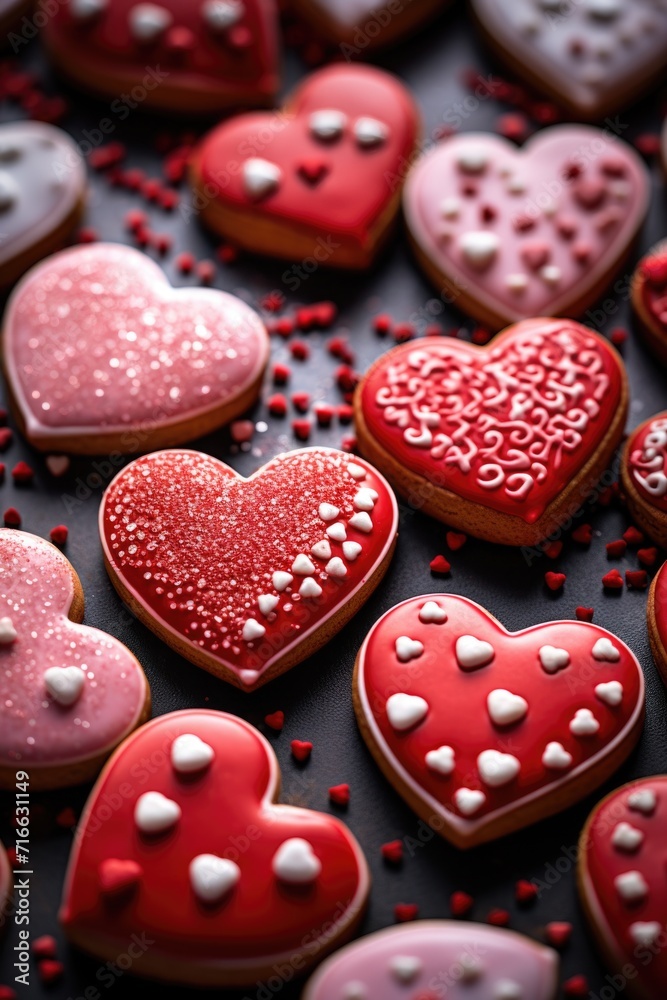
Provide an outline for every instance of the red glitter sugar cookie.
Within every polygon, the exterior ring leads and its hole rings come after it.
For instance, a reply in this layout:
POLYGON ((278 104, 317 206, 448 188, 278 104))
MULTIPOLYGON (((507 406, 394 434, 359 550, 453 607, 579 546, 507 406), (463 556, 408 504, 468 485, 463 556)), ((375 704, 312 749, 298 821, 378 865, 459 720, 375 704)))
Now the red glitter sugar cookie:
POLYGON ((608 464, 623 434, 629 393, 623 364, 614 349, 596 334, 571 320, 535 319, 512 326, 482 348, 450 339, 432 337, 398 346, 377 360, 362 380, 355 397, 356 430, 361 451, 382 470, 410 504, 456 528, 488 540, 511 545, 533 545, 549 535, 577 509, 608 464))
POLYGON ((419 116, 410 94, 396 77, 372 67, 360 65, 334 65, 315 72, 298 87, 281 113, 241 115, 218 126, 204 138, 193 158, 191 174, 195 206, 204 222, 219 234, 250 251, 323 265, 357 268, 368 266, 389 234, 399 208, 401 184, 419 131, 419 116))
POLYGON ((632 651, 607 630, 583 622, 559 621, 509 633, 483 608, 463 597, 437 594, 409 599, 390 610, 373 626, 358 655, 354 679, 354 703, 360 729, 381 770, 412 808, 436 831, 462 849, 498 838, 565 809, 607 780, 628 756, 639 739, 644 719, 644 678, 632 651))
POLYGON ((579 0, 575 4, 559 0, 472 0, 473 11, 489 43, 509 65, 513 72, 519 72, 532 85, 544 91, 565 107, 571 116, 586 120, 599 120, 632 102, 650 87, 664 71, 667 48, 667 7, 654 0, 579 0))
POLYGON ((655 541, 667 549, 667 411, 647 419, 633 431, 625 444, 621 466, 621 480, 629 511, 634 521, 655 541))
POLYGON ((389 928, 367 936, 337 952, 322 965, 309 981, 302 1000, 405 1000, 406 996, 428 1000, 445 997, 449 1000, 555 1000, 557 994, 559 961, 555 951, 513 932, 479 924, 457 921, 434 920, 414 922, 403 926, 389 928))
POLYGON ((647 606, 647 619, 649 638, 654 660, 665 684, 667 683, 667 563, 663 563, 655 577, 650 588, 647 606))
POLYGON ((386 481, 365 461, 329 448, 310 448, 278 456, 246 480, 217 459, 192 451, 163 451, 138 459, 122 471, 107 489, 100 512, 100 529, 105 561, 114 586, 139 619, 185 658, 245 690, 256 688, 313 654, 351 618, 384 577, 395 546, 398 518, 395 498, 386 481))
POLYGON ((342 54, 348 60, 365 56, 370 52, 402 41, 435 13, 447 5, 448 0, 412 0, 406 5, 386 0, 313 0, 291 0, 290 7, 323 40, 333 45, 339 46, 342 54))
POLYGON ((257 398, 269 351, 268 336, 260 317, 246 304, 228 293, 204 288, 173 289, 158 266, 138 250, 115 244, 92 244, 63 251, 34 268, 13 291, 4 316, 4 363, 18 424, 32 444, 41 450, 85 454, 144 452, 156 447, 179 444, 215 430, 247 409, 257 398))
POLYGON ((0 256, 0 288, 11 286, 34 262, 63 246, 77 225, 82 215, 87 183, 85 165, 76 145, 64 131, 42 122, 13 122, 0 125, 0 256))
POLYGON ((0 732, 0 787, 15 789, 18 770, 28 772, 30 791, 68 786, 94 778, 111 751, 149 715, 151 693, 139 663, 126 647, 106 633, 82 624, 84 599, 79 578, 65 556, 47 541, 23 532, 0 528, 0 698, 3 708, 0 732))
POLYGON ((580 315, 599 298, 625 260, 646 214, 649 192, 647 170, 633 149, 614 136, 587 126, 565 125, 539 131, 521 150, 496 134, 470 133, 446 139, 417 160, 406 181, 403 199, 406 221, 419 263, 433 283, 447 293, 447 300, 496 330, 509 322, 537 316, 580 315))
POLYGON ((667 240, 655 247, 639 262, 633 276, 632 285, 632 303, 638 323, 638 328, 647 345, 662 364, 667 365, 667 240))
POLYGON ((52 59, 60 71, 84 89, 115 98, 110 106, 111 116, 125 118, 137 107, 181 112, 212 113, 232 108, 270 105, 279 83, 276 11, 273 0, 162 0, 158 3, 129 0, 70 0, 60 5, 45 27, 45 39, 52 59))
POLYGON ((369 873, 361 849, 349 830, 337 818, 277 803, 280 780, 279 765, 269 744, 259 732, 239 718, 220 712, 193 710, 164 715, 145 726, 119 748, 96 784, 83 814, 69 866, 60 916, 69 940, 103 960, 115 960, 136 933, 152 941, 132 965, 132 972, 176 983, 225 987, 256 984, 256 980, 278 975, 286 962, 292 975, 298 975, 351 935, 361 918, 369 890, 369 873))
POLYGON ((667 821, 667 777, 662 775, 640 779, 617 789, 595 807, 582 833, 579 846, 578 882, 581 901, 604 960, 623 985, 617 989, 636 1000, 656 1000, 667 996, 667 931, 665 925, 667 906, 667 887, 665 883, 665 828, 667 821))

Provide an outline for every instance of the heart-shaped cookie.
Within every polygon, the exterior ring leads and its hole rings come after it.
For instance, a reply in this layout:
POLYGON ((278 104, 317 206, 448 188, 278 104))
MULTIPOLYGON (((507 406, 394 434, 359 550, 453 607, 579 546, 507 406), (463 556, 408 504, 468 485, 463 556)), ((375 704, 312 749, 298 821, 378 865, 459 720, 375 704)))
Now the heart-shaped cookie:
POLYGON ((18 771, 28 773, 30 790, 68 786, 91 779, 114 748, 147 717, 150 709, 150 692, 140 664, 124 645, 100 630, 78 624, 83 618, 83 594, 79 580, 68 560, 50 542, 23 532, 0 528, 0 699, 4 708, 0 730, 0 787, 15 789, 18 771))
POLYGON ((438 336, 398 346, 377 360, 363 378, 354 400, 359 446, 413 506, 481 538, 513 545, 533 545, 556 530, 577 509, 610 461, 625 427, 628 393, 624 368, 615 350, 596 334, 571 320, 536 319, 509 328, 483 348, 438 336))
POLYGON ((302 1000, 369 1000, 380 997, 384 1000, 405 1000, 406 996, 431 1000, 445 996, 450 1000, 555 1000, 558 983, 559 958, 554 951, 513 932, 473 923, 440 920, 414 922, 404 926, 389 928, 367 936, 347 946, 325 961, 307 984, 302 1000))
POLYGON ((0 274, 0 287, 9 287, 35 262, 63 246, 80 220, 86 189, 86 169, 77 146, 65 132, 53 126, 38 122, 14 122, 0 125, 0 274))
POLYGON ((337 45, 347 61, 361 57, 376 49, 386 47, 404 39, 437 11, 446 6, 448 0, 414 0, 404 5, 381 0, 291 0, 290 6, 314 31, 320 38, 333 45, 337 45))
POLYGON ((406 220, 419 262, 447 300, 495 329, 513 321, 537 316, 582 315, 603 293, 628 254, 648 207, 648 179, 646 169, 636 153, 612 132, 576 125, 562 125, 540 131, 521 149, 494 134, 468 133, 442 141, 418 160, 408 175, 403 198, 406 220))
POLYGON ((654 660, 666 685, 667 685, 667 563, 663 563, 653 580, 649 594, 647 605, 647 618, 649 638, 654 660))
POLYGON ((181 112, 210 113, 237 107, 270 105, 279 83, 276 7, 272 0, 162 0, 158 3, 129 0, 70 0, 61 4, 45 26, 45 40, 53 60, 60 71, 81 87, 113 98, 106 122, 122 121, 138 107, 181 112))
POLYGON ((621 465, 621 481, 628 508, 635 522, 655 541, 667 548, 667 411, 653 416, 638 426, 629 437, 624 447, 621 465))
POLYGON ((81 819, 65 885, 61 919, 70 940, 100 958, 114 960, 133 940, 150 942, 133 956, 132 972, 178 983, 224 986, 248 985, 279 972, 285 964, 295 976, 348 937, 361 918, 369 887, 369 874, 361 849, 347 828, 331 816, 277 803, 280 775, 276 758, 265 738, 245 721, 221 712, 194 710, 164 715, 145 726, 117 751, 94 788, 81 819), (192 766, 183 767, 182 744, 191 746, 186 756, 192 766), (203 745, 210 752, 206 761, 192 748, 203 745))
POLYGON ((398 519, 395 497, 385 480, 368 463, 333 449, 310 448, 276 457, 247 480, 218 460, 193 451, 164 451, 145 456, 126 467, 107 489, 100 512, 100 531, 107 569, 121 597, 150 629, 191 661, 247 691, 261 685, 317 651, 356 612, 382 579, 394 549, 398 519))
POLYGON ((565 809, 605 781, 621 764, 639 740, 644 717, 644 681, 641 669, 632 651, 608 631, 587 623, 560 620, 509 634, 485 609, 463 597, 438 594, 409 599, 390 610, 373 626, 357 657, 354 685, 355 709, 362 734, 381 769, 414 810, 436 831, 462 849, 500 837, 565 809), (402 635, 423 643, 424 654, 404 664, 397 654, 396 641, 402 635), (433 621, 432 604, 445 613, 440 621, 433 621))
POLYGON ((633 276, 632 285, 632 303, 638 322, 638 329, 643 335, 648 346, 663 365, 667 365, 667 240, 652 249, 638 264, 633 276))
POLYGON ((366 267, 389 233, 398 210, 403 178, 417 139, 419 116, 410 94, 396 78, 373 67, 360 65, 332 65, 313 74, 299 86, 282 112, 247 114, 223 123, 206 136, 193 157, 191 177, 194 188, 194 207, 213 230, 249 250, 302 262, 282 275, 285 283, 294 290, 318 266, 366 267))
POLYGON ((667 49, 667 8, 661 0, 579 0, 575 3, 559 0, 472 0, 472 8, 487 40, 511 68, 566 107, 571 116, 585 120, 599 120, 632 102, 664 72, 667 49))
POLYGON ((635 1000, 656 1000, 667 995, 667 932, 665 928, 665 913, 667 909, 667 887, 665 883, 665 825, 667 821, 667 776, 660 775, 641 779, 615 790, 594 809, 582 833, 579 848, 578 882, 583 907, 606 963, 616 974, 617 992, 625 991, 635 1000))
POLYGON ((249 306, 230 294, 212 289, 173 289, 158 266, 138 250, 115 244, 92 244, 65 250, 33 269, 14 290, 4 316, 4 361, 18 422, 31 443, 42 450, 94 454, 112 451, 126 453, 182 443, 219 427, 247 409, 256 400, 269 351, 268 336, 260 318, 249 306))

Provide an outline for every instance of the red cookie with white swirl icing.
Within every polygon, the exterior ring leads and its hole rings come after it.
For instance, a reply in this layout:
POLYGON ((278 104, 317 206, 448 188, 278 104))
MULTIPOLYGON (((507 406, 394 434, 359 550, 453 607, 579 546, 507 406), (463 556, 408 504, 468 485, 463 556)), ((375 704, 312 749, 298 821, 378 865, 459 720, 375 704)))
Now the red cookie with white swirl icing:
POLYGON ((655 415, 638 426, 629 437, 624 447, 621 468, 621 481, 629 511, 636 522, 654 541, 667 548, 667 411, 655 415))
POLYGON ((414 149, 419 129, 419 114, 410 94, 396 77, 370 66, 338 63, 313 73, 295 90, 282 112, 246 114, 220 124, 205 137, 193 156, 191 175, 196 206, 203 221, 219 234, 250 251, 302 262, 307 270, 322 265, 354 268, 367 267, 389 235, 398 212, 403 178, 414 149))
POLYGON ((483 348, 436 336, 401 345, 382 356, 367 372, 358 389, 354 403, 360 449, 413 505, 457 528, 488 540, 511 545, 532 545, 551 534, 581 502, 607 466, 622 437, 627 411, 628 391, 624 365, 613 348, 598 335, 571 320, 532 319, 509 328, 483 348))
POLYGON ((138 250, 118 244, 95 244, 75 247, 52 256, 30 272, 13 291, 4 316, 4 352, 5 368, 18 423, 32 444, 42 450, 83 454, 128 453, 184 443, 220 427, 247 409, 257 398, 269 351, 267 331, 258 315, 245 303, 226 292, 201 288, 173 289, 159 266, 138 250))
POLYGON ((156 108, 172 112, 214 113, 232 108, 270 105, 279 84, 277 18, 274 0, 160 0, 151 3, 134 0, 68 0, 60 5, 45 27, 45 39, 52 59, 60 71, 79 86, 115 99, 109 109, 122 120, 137 107, 156 108))
POLYGON ((171 982, 223 987, 253 984, 286 962, 297 975, 349 937, 362 916, 369 889, 369 872, 358 842, 339 820, 323 814, 276 803, 280 781, 278 762, 266 739, 245 721, 221 712, 193 710, 171 713, 152 721, 122 745, 104 770, 87 803, 71 857, 60 916, 69 939, 102 960, 114 960, 134 934, 145 935, 152 943, 133 963, 132 972, 171 982))
POLYGON ((0 528, 0 699, 3 709, 0 731, 0 787, 15 789, 18 771, 28 772, 30 790, 63 787, 92 779, 114 748, 149 715, 150 691, 140 664, 125 646, 103 631, 82 625, 84 599, 80 581, 69 561, 51 543, 27 533, 0 528))
POLYGON ((419 263, 436 286, 460 308, 496 330, 508 323, 536 316, 579 316, 602 295, 627 256, 648 208, 649 185, 646 168, 635 152, 621 140, 593 127, 564 125, 540 131, 521 149, 499 136, 483 133, 469 133, 444 140, 415 162, 406 182, 403 199, 406 221, 419 263))
POLYGON ((381 930, 347 946, 325 961, 306 985, 303 1000, 402 1000, 409 998, 459 1000, 555 1000, 557 994, 559 959, 553 950, 511 931, 468 922, 439 920, 427 920, 381 930))
POLYGON ((407 802, 431 827, 457 846, 465 849, 507 834, 561 811, 585 796, 611 776, 638 742, 644 719, 644 676, 631 650, 609 632, 586 622, 558 621, 510 633, 484 609, 464 597, 436 594, 409 599, 385 613, 367 636, 357 658, 354 683, 354 703, 360 729, 380 768, 407 802))
POLYGON ((667 365, 667 240, 653 248, 638 264, 633 276, 632 285, 632 303, 638 323, 638 330, 642 334, 647 345, 663 365, 667 365))
POLYGON ((107 568, 118 593, 144 623, 187 659, 245 690, 254 689, 313 654, 347 622, 378 585, 388 567, 395 544, 398 520, 396 501, 386 481, 366 462, 330 448, 309 448, 275 457, 247 480, 219 460, 193 451, 162 451, 137 460, 121 471, 106 491, 100 512, 100 531, 107 568))
POLYGON ((582 904, 603 957, 610 968, 622 972, 623 989, 634 1000, 657 1000, 667 995, 667 930, 664 922, 667 909, 667 886, 665 880, 665 829, 667 822, 667 776, 660 775, 641 779, 615 790, 594 808, 582 833, 579 848, 578 884, 582 904))

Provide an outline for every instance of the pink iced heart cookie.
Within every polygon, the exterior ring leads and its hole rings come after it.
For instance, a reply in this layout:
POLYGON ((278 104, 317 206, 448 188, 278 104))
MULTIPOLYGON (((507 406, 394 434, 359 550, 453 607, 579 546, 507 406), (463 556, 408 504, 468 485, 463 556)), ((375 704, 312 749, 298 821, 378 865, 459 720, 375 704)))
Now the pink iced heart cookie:
POLYGON ((442 920, 431 920, 382 930, 349 945, 327 960, 308 982, 302 1000, 405 1000, 406 996, 431 1000, 445 996, 449 1000, 554 1000, 557 994, 559 959, 554 951, 513 932, 483 925, 442 920))
POLYGON ((632 285, 632 303, 638 323, 638 327, 648 346, 663 365, 667 365, 667 240, 652 249, 638 264, 633 276, 632 285))
POLYGON ((93 244, 60 252, 33 269, 14 290, 4 317, 5 365, 18 422, 33 445, 43 450, 87 454, 146 451, 158 446, 179 444, 214 430, 248 408, 257 396, 268 355, 268 337, 262 321, 252 309, 231 294, 211 289, 172 289, 160 268, 141 252, 117 244, 93 244))
POLYGON ((635 522, 655 541, 667 548, 667 411, 655 415, 638 426, 629 437, 624 448, 621 466, 621 480, 629 510, 635 522))
POLYGON ((301 972, 348 937, 361 919, 369 888, 367 865, 357 841, 340 821, 323 814, 276 804, 280 782, 278 762, 266 739, 245 721, 221 712, 194 710, 167 714, 146 725, 117 751, 94 788, 81 819, 65 885, 61 919, 70 940, 101 959, 115 959, 136 935, 152 941, 131 966, 134 972, 170 982, 225 987, 250 984, 277 973, 285 962, 293 974, 301 972))
POLYGON ((110 117, 122 120, 137 107, 160 108, 168 111, 210 113, 236 107, 270 105, 279 82, 276 12, 273 0, 162 0, 158 3, 129 0, 70 0, 59 5, 54 16, 49 18, 45 31, 46 42, 56 66, 79 86, 116 99, 109 106, 110 117))
POLYGON ((439 337, 403 344, 379 358, 363 378, 354 401, 359 448, 413 505, 459 529, 503 544, 532 545, 551 534, 580 504, 606 468, 623 435, 629 393, 623 365, 614 349, 595 333, 570 320, 537 319, 511 326, 483 348, 439 337))
POLYGON ((542 130, 521 149, 496 135, 471 133, 444 140, 418 160, 408 176, 403 197, 406 220, 419 262, 429 277, 457 307, 476 316, 495 330, 512 321, 538 316, 581 315, 602 294, 627 255, 644 218, 648 203, 648 180, 645 167, 631 148, 613 135, 587 126, 568 125, 542 130))
POLYGON ((83 616, 83 593, 79 579, 67 559, 51 543, 26 533, 0 528, 0 697, 3 707, 3 721, 0 730, 0 787, 15 788, 18 772, 27 774, 30 790, 68 786, 91 779, 114 748, 147 717, 150 709, 150 691, 139 663, 126 647, 103 631, 79 624, 83 616))
POLYGON ((186 658, 245 690, 254 689, 318 650, 358 609, 382 579, 393 552, 397 528, 397 503, 386 481, 368 463, 333 449, 313 448, 278 456, 246 480, 217 459, 192 451, 161 451, 137 460, 120 473, 106 491, 100 513, 100 530, 107 568, 116 589, 140 619, 186 658))
POLYGON ((623 990, 635 1000, 656 1000, 667 995, 667 931, 665 927, 665 913, 667 909, 667 887, 665 883, 665 825, 667 821, 667 776, 660 775, 641 779, 615 790, 594 808, 582 833, 579 848, 578 882, 582 904, 603 957, 610 968, 622 973, 623 990))
POLYGON ((644 720, 644 681, 641 669, 631 650, 608 631, 587 623, 563 621, 536 626, 510 634, 486 610, 463 597, 437 594, 410 599, 388 611, 369 633, 358 655, 354 683, 355 710, 363 736, 381 769, 414 810, 440 834, 462 849, 500 837, 558 812, 587 795, 614 772, 638 742, 644 720), (403 647, 406 638, 423 648, 406 659, 403 647))
POLYGON ((413 152, 419 128, 419 114, 410 94, 396 77, 368 65, 340 64, 324 68, 304 79, 281 112, 245 114, 220 124, 206 136, 193 156, 191 178, 195 193, 194 204, 204 222, 230 241, 249 250, 300 262, 301 267, 283 273, 283 280, 290 286, 321 265, 356 268, 368 266, 390 233, 398 211, 403 177, 413 152))
POLYGON ((557 0, 472 0, 473 11, 490 44, 511 66, 512 71, 520 73, 533 85, 548 93, 574 116, 586 120, 597 120, 614 113, 646 91, 664 71, 667 48, 667 8, 658 0, 582 0, 574 4, 557 0))

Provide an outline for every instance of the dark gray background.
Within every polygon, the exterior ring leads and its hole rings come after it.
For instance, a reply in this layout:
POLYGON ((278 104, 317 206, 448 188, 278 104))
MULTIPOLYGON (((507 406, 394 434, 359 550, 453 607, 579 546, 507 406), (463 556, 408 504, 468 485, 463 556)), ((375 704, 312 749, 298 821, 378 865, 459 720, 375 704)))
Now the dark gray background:
MULTIPOLYGON (((244 696, 175 655, 123 609, 104 572, 97 531, 98 490, 68 514, 62 498, 93 470, 91 461, 76 461, 65 480, 53 480, 36 454, 17 438, 5 458, 8 468, 24 457, 37 469, 35 487, 19 490, 10 481, 0 488, 0 506, 18 506, 26 530, 46 536, 53 525, 65 521, 72 532, 65 551, 81 577, 86 596, 86 622, 107 630, 127 644, 143 664, 151 684, 155 715, 187 707, 216 708, 236 713, 263 729, 263 715, 280 708, 287 714, 284 732, 270 737, 283 769, 283 800, 343 815, 365 850, 375 880, 363 932, 391 925, 396 902, 417 902, 422 917, 449 916, 449 893, 460 888, 475 895, 474 917, 483 920, 493 907, 510 908, 513 927, 537 938, 548 920, 572 920, 573 940, 563 956, 563 978, 585 972, 595 994, 603 987, 607 973, 597 959, 577 904, 573 865, 567 860, 590 808, 605 791, 634 777, 666 770, 665 693, 651 658, 645 626, 646 594, 624 590, 619 596, 604 596, 600 578, 612 566, 635 567, 633 553, 619 562, 608 562, 603 544, 619 536, 630 521, 619 507, 585 512, 582 520, 592 521, 597 535, 589 551, 568 541, 557 563, 542 557, 529 567, 519 552, 472 540, 452 557, 451 579, 432 578, 429 559, 446 550, 443 526, 403 507, 398 551, 386 580, 352 623, 318 655, 252 696, 244 696), (483 604, 512 631, 546 620, 573 617, 576 605, 595 606, 595 622, 613 630, 638 654, 647 678, 648 716, 640 747, 608 787, 561 815, 497 843, 463 855, 437 837, 418 841, 423 827, 379 773, 356 730, 349 685, 355 655, 368 629, 383 612, 406 597, 434 591, 458 592, 483 604), (517 878, 539 879, 545 886, 536 904, 524 910, 514 903, 513 886, 517 878), (394 871, 380 857, 380 844, 395 838, 408 838, 404 866, 394 871), (347 811, 329 806, 327 788, 342 781, 351 784, 352 799, 347 811), (293 738, 313 740, 313 757, 304 768, 293 762, 288 745, 293 738), (558 569, 568 574, 564 592, 554 596, 543 586, 545 570, 558 569)), ((427 136, 464 107, 462 130, 489 129, 508 107, 492 99, 462 106, 469 93, 461 81, 462 71, 474 66, 486 73, 498 68, 476 39, 463 6, 456 5, 422 33, 376 61, 402 76, 421 104, 427 136)), ((340 327, 348 331, 360 371, 391 345, 373 334, 369 320, 381 310, 400 320, 426 316, 433 293, 412 260, 401 233, 370 274, 316 273, 289 302, 309 302, 331 297, 340 307, 340 327)), ((102 995, 142 996, 143 984, 126 976, 109 991, 95 979, 100 964, 68 949, 58 930, 56 916, 72 832, 57 827, 53 818, 65 806, 82 807, 87 788, 34 797, 32 934, 56 933, 67 977, 47 994, 57 999, 79 996, 96 983, 102 995)), ((270 419, 260 404, 252 417, 268 421, 269 431, 255 436, 252 452, 233 454, 222 431, 194 444, 248 474, 275 453, 297 446, 288 423, 270 419)), ((666 376, 632 335, 624 350, 632 391, 630 427, 665 406, 666 376)), ((306 389, 317 399, 340 401, 332 376, 338 363, 323 349, 328 333, 307 333, 313 356, 306 364, 291 361, 285 342, 273 339, 273 360, 288 360, 294 373, 289 390, 306 389)), ((139 198, 108 186, 94 174, 87 221, 104 239, 127 241, 122 222, 126 209, 144 206, 139 198)), ((280 284, 285 264, 246 258, 231 267, 219 266, 215 285, 254 301, 280 284)), ((156 133, 181 126, 136 112, 113 135, 129 145, 128 166, 141 166, 152 176, 160 174, 160 159, 153 146, 156 133)), ((200 258, 213 256, 216 245, 195 222, 151 208, 151 229, 175 235, 175 251, 190 249, 200 258)), ((652 208, 640 242, 642 252, 665 233, 665 192, 657 164, 652 164, 652 208)), ((77 141, 107 113, 106 105, 71 94, 73 111, 63 123, 77 141)), ((658 93, 621 116, 627 138, 659 127, 661 107, 658 93)), ((11 983, 15 930, 12 926, 0 950, 0 982, 11 983)), ((350 428, 316 431, 310 442, 337 445, 350 428)), ((26 48, 21 61, 47 73, 37 41, 26 48)), ((2 837, 11 845, 11 796, 2 795, 2 837)), ((306 71, 296 57, 287 55, 285 88, 306 71)), ((618 301, 619 312, 602 329, 632 324, 627 301, 618 301)), ((436 318, 445 326, 474 324, 448 308, 436 318)), ((19 987, 19 996, 46 997, 34 969, 30 990, 19 987)), ((175 273, 172 252, 164 267, 175 284, 194 283, 175 273)), ((0 106, 3 121, 20 116, 16 105, 0 106)), ((183 989, 159 989, 165 999, 183 996, 183 989)), ((285 1000, 298 996, 299 988, 284 986, 285 1000)), ((233 996, 255 997, 254 989, 233 996)), ((264 399, 274 390, 267 379, 264 399)))

